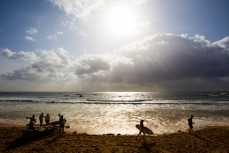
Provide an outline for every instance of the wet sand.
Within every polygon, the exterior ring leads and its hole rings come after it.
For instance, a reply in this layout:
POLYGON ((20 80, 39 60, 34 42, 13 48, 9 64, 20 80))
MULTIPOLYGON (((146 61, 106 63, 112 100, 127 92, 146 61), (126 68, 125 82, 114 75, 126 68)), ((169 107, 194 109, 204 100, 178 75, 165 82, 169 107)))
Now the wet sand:
POLYGON ((135 135, 114 135, 110 134, 106 135, 92 135, 72 133, 68 133, 63 136, 59 136, 57 131, 51 135, 35 140, 26 140, 22 138, 22 127, 14 127, 0 127, 0 133, 1 131, 0 140, 1 140, 0 147, 0 153, 29 153, 33 152, 48 153, 79 153, 94 153, 121 153, 125 152, 128 153, 132 152, 141 153, 154 153, 161 152, 165 153, 172 152, 189 153, 201 152, 229 153, 229 127, 207 127, 203 129, 190 132, 177 132, 177 133, 152 136, 146 136, 144 141, 142 136, 137 139, 135 135))

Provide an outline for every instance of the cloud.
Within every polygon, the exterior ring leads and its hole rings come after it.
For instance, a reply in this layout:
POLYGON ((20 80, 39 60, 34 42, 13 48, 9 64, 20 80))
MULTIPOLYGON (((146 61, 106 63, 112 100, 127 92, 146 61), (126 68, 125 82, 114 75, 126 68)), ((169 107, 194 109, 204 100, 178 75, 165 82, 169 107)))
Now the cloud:
MULTIPOLYGON (((224 77, 229 75, 229 57, 224 48, 217 45, 216 46, 212 45, 209 41, 204 38, 197 35, 193 38, 186 38, 170 34, 159 34, 157 35, 151 36, 142 40, 127 46, 123 48, 119 51, 120 56, 123 56, 129 58, 133 61, 134 65, 130 67, 129 66, 127 71, 122 70, 122 76, 124 80, 128 80, 128 82, 137 83, 142 82, 147 83, 155 81, 168 80, 174 80, 196 78, 205 78, 224 77)), ((114 74, 120 74, 120 68, 114 70, 114 74)))
MULTIPOLYGON (((227 37, 216 42, 211 42, 203 36, 197 35, 190 37, 188 35, 160 34, 152 35, 121 48, 113 53, 101 54, 86 54, 78 58, 72 58, 65 49, 61 48, 54 50, 42 50, 40 55, 36 55, 38 60, 31 63, 21 69, 18 69, 12 72, 1 74, 5 79, 12 80, 33 80, 34 82, 41 81, 46 82, 50 80, 54 82, 59 81, 63 82, 64 81, 72 82, 72 86, 74 86, 74 82, 81 82, 84 86, 88 85, 88 89, 92 89, 93 85, 101 88, 106 86, 111 88, 111 90, 118 87, 121 89, 125 86, 132 90, 135 87, 141 89, 145 88, 149 89, 156 88, 156 89, 169 88, 173 90, 186 90, 190 89, 194 90, 223 89, 228 89, 229 81, 229 53, 227 45, 229 41, 227 37)), ((25 53, 17 53, 5 48, 2 52, 5 57, 13 59, 25 58, 25 53)))
POLYGON ((38 33, 38 29, 34 28, 35 27, 30 27, 30 28, 26 30, 26 33, 29 35, 33 35, 38 33))
POLYGON ((34 42, 37 40, 31 36, 24 36, 25 39, 29 41, 34 42))
POLYGON ((108 69, 112 68, 111 67, 108 61, 108 59, 101 55, 90 55, 92 56, 88 55, 90 56, 85 56, 81 58, 78 62, 78 65, 76 70, 76 74, 79 75, 90 74, 90 75, 103 71, 105 72, 110 70, 108 69))
POLYGON ((212 44, 217 45, 223 48, 224 48, 229 51, 229 36, 227 37, 224 38, 224 39, 217 41, 212 44))
MULTIPOLYGON (((77 1, 72 0, 66 1, 68 0, 48 0, 56 6, 63 10, 68 14, 72 14, 77 18, 86 18, 90 17, 93 12, 100 9, 100 8, 105 7, 111 4, 112 4, 115 2, 112 0, 77 0, 77 1)), ((148 0, 117 0, 115 3, 127 3, 131 4, 138 5, 144 4, 148 2, 148 0)))
POLYGON ((63 48, 59 48, 55 50, 40 50, 41 54, 40 55, 36 55, 33 53, 27 52, 18 52, 20 53, 13 52, 8 49, 6 49, 2 52, 4 56, 9 58, 12 59, 18 59, 22 58, 33 59, 30 57, 36 57, 36 60, 34 60, 30 63, 29 63, 24 67, 20 69, 15 70, 15 71, 4 74, 1 76, 8 80, 25 80, 32 81, 30 80, 37 81, 47 81, 52 80, 56 81, 61 79, 64 80, 69 78, 70 74, 70 73, 74 74, 73 70, 71 69, 72 65, 70 58, 67 51, 66 52, 63 48))
POLYGON ((53 4, 57 6, 61 9, 62 9, 68 14, 73 14, 75 17, 80 18, 85 18, 89 16, 93 11, 99 9, 102 4, 103 4, 104 0, 92 0, 94 1, 88 0, 82 0, 72 1, 54 0, 50 0, 53 4))
POLYGON ((27 35, 23 37, 27 40, 33 42, 35 42, 37 40, 32 36, 38 33, 39 32, 38 29, 34 28, 35 27, 31 27, 25 31, 27 35))
MULTIPOLYGON (((153 35, 122 48, 112 55, 108 56, 95 56, 81 60, 83 66, 78 69, 76 75, 84 75, 84 79, 88 79, 94 82, 111 82, 112 84, 116 84, 146 86, 157 86, 158 89, 163 86, 165 87, 185 89, 191 88, 191 86, 200 87, 206 90, 210 87, 224 86, 229 84, 228 80, 229 76, 229 56, 227 48, 220 47, 221 43, 216 44, 215 42, 212 43, 203 36, 197 35, 193 37, 188 37, 186 34, 181 36, 172 34, 156 34, 158 35, 153 35)), ((225 38, 221 40, 226 44, 225 38)), ((193 90, 197 90, 196 88, 192 88, 193 90)))
POLYGON ((61 80, 61 81, 65 81, 71 78, 71 80, 76 79, 76 77, 74 74, 72 64, 68 54, 63 48, 58 48, 58 49, 54 51, 53 50, 47 51, 49 50, 42 50, 40 55, 37 55, 39 60, 37 60, 30 64, 28 64, 24 67, 20 69, 14 70, 16 71, 6 73, 1 75, 4 79, 9 80, 21 80, 28 81, 41 82, 45 83, 51 81, 55 82, 61 80))
POLYGON ((130 60, 124 57, 120 57, 114 54, 108 54, 104 55, 85 55, 78 59, 76 65, 76 76, 77 74, 80 78, 84 78, 84 77, 93 79, 98 79, 100 80, 108 75, 116 65, 123 65, 128 64, 126 65, 132 64, 130 60))
POLYGON ((70 30, 75 29, 77 29, 78 28, 76 22, 76 18, 72 18, 71 20, 67 20, 61 23, 61 25, 62 25, 70 30))
POLYGON ((61 31, 57 31, 55 34, 51 35, 50 34, 47 38, 50 40, 57 40, 59 36, 63 35, 65 33, 61 31))
POLYGON ((23 59, 32 61, 36 61, 38 58, 34 52, 28 52, 24 51, 14 52, 7 48, 5 49, 4 49, 1 51, 2 55, 10 59, 23 59))

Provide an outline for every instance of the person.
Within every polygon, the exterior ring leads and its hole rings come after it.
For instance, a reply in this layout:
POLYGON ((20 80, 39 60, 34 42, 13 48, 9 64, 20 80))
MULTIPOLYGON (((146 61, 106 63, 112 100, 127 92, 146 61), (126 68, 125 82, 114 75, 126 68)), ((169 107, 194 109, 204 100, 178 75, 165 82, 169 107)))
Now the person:
POLYGON ((144 120, 141 120, 140 123, 141 128, 139 134, 137 135, 137 139, 139 135, 140 136, 141 133, 143 133, 143 138, 145 138, 144 126, 143 122, 144 124, 144 120))
POLYGON ((60 124, 60 129, 59 133, 60 131, 59 135, 63 135, 64 133, 64 129, 66 121, 64 117, 63 116, 62 114, 60 117, 60 122, 59 120, 60 124))
POLYGON ((61 114, 58 114, 59 120, 58 119, 59 129, 59 135, 61 132, 60 122, 61 120, 61 114))
POLYGON ((41 127, 43 123, 43 121, 44 116, 42 112, 39 117, 40 125, 41 127))
POLYGON ((194 125, 193 118, 194 116, 192 114, 191 116, 188 120, 189 130, 191 132, 193 128, 193 123, 194 125))
POLYGON ((50 116, 48 112, 45 117, 46 126, 47 125, 49 125, 50 120, 50 116))
POLYGON ((27 117, 25 118, 29 119, 29 129, 34 130, 34 125, 36 122, 35 115, 31 116, 33 117, 27 117))
POLYGON ((58 114, 59 120, 59 122, 60 124, 61 114, 58 114))

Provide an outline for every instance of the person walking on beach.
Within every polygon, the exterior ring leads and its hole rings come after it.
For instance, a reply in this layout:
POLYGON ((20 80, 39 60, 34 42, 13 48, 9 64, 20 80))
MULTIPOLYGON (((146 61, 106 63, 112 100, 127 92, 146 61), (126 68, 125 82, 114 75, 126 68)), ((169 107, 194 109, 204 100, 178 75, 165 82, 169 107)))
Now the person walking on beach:
POLYGON ((192 131, 194 122, 193 121, 193 117, 195 116, 191 115, 192 116, 188 119, 189 131, 190 133, 192 131))
POLYGON ((59 133, 60 131, 59 135, 63 135, 64 133, 64 129, 66 121, 65 118, 64 119, 62 114, 60 117, 60 129, 59 133))
POLYGON ((141 128, 139 134, 137 135, 137 139, 139 135, 140 136, 141 133, 143 133, 143 138, 145 138, 144 123, 143 125, 144 120, 141 120, 140 123, 141 128))
POLYGON ((46 114, 45 119, 46 125, 49 125, 50 120, 50 116, 48 112, 47 115, 46 114))
POLYGON ((43 123, 43 121, 44 116, 42 112, 39 117, 40 125, 41 127, 43 123))
POLYGON ((29 129, 34 130, 34 125, 36 122, 35 115, 31 116, 33 117, 27 117, 25 118, 29 119, 29 129))

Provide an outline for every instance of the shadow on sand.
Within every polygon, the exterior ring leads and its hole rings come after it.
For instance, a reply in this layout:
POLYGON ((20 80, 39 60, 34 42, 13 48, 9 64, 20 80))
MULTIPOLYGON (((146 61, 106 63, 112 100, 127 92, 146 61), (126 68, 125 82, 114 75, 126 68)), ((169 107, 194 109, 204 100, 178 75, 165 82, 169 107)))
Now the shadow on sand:
POLYGON ((217 145, 217 142, 214 142, 208 139, 202 137, 197 134, 190 133, 191 135, 203 141, 205 141, 211 143, 216 143, 217 145))
POLYGON ((22 137, 21 137, 19 138, 18 138, 9 143, 9 147, 7 147, 6 151, 8 151, 16 149, 20 147, 31 143, 40 139, 42 138, 30 139, 26 139, 22 137))
POLYGON ((143 138, 143 142, 141 143, 141 147, 139 148, 143 149, 148 153, 152 153, 153 151, 153 147, 157 146, 156 145, 156 143, 148 143, 147 144, 146 139, 143 138))
MULTIPOLYGON (((42 139, 51 138, 53 138, 48 141, 47 143, 46 141, 46 144, 53 143, 51 142, 58 141, 56 140, 60 137, 58 136, 56 137, 54 133, 52 134, 47 136, 43 136, 32 138, 27 138, 23 137, 23 136, 14 140, 10 142, 8 147, 7 147, 5 151, 7 152, 8 151, 16 149, 22 147, 22 146, 30 144, 36 141, 38 141, 42 139)), ((38 150, 33 150, 36 151, 40 151, 38 150)))

